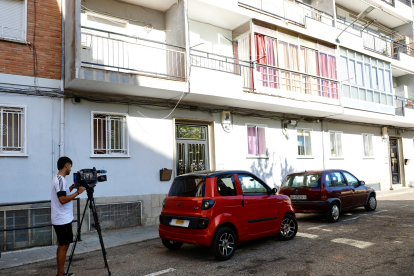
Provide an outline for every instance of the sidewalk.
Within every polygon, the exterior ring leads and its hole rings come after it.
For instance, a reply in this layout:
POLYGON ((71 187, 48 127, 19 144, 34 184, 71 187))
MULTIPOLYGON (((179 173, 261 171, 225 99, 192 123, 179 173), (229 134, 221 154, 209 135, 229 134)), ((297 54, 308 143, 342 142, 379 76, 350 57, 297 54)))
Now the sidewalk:
MULTIPOLYGON (((149 226, 145 227, 136 227, 102 231, 102 235, 104 243, 106 249, 119 246, 152 239, 158 238, 158 226, 149 226)), ((15 251, 6 252, 2 252, 0 260, 0 270, 3 269, 39 262, 56 258, 56 252, 57 246, 47 246, 43 247, 39 247, 15 251)), ((86 233, 81 235, 82 241, 78 242, 76 246, 75 253, 76 255, 94 251, 101 250, 98 233, 96 232, 86 233)), ((69 246, 68 255, 70 254, 72 246, 69 246)))
MULTIPOLYGON (((144 227, 137 227, 102 231, 105 248, 109 248, 143 241, 158 238, 158 226, 148 226, 144 227)), ((47 246, 45 247, 40 247, 8 252, 2 252, 0 260, 0 270, 3 269, 39 262, 56 258, 56 250, 57 246, 47 246)), ((82 241, 77 243, 75 254, 80 254, 97 250, 101 250, 98 234, 95 232, 84 234, 82 234, 82 241)), ((377 191, 377 198, 380 198, 399 194, 414 193, 414 188, 398 188, 398 189, 382 191, 377 191)), ((71 246, 68 251, 70 255, 71 246)))

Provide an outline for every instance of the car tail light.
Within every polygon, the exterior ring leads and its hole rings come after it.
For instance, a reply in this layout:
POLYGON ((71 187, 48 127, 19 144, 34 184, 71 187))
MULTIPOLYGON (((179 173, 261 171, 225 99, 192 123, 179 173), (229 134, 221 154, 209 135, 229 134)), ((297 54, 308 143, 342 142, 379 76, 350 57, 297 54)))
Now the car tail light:
POLYGON ((199 218, 198 223, 198 228, 203 229, 207 228, 207 227, 209 223, 209 219, 207 218, 199 218))
POLYGON ((328 200, 328 193, 325 189, 321 189, 321 199, 322 201, 327 200, 328 200))
POLYGON ((215 201, 210 199, 203 199, 202 203, 201 210, 207 210, 213 207, 215 203, 215 201))

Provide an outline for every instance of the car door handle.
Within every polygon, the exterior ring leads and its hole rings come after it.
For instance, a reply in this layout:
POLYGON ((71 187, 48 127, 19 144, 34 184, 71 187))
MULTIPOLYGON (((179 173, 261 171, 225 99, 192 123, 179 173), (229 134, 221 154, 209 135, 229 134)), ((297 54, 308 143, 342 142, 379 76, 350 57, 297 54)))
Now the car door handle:
POLYGON ((242 206, 243 208, 244 206, 244 200, 241 200, 242 206))

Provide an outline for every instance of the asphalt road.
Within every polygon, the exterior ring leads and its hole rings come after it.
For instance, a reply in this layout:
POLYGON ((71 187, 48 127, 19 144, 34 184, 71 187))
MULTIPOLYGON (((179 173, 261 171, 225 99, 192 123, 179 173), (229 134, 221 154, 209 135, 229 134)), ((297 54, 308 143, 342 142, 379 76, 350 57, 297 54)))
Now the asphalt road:
MULTIPOLYGON (((108 249, 109 267, 113 275, 218 275, 283 275, 290 276, 371 275, 380 276, 385 275, 414 276, 414 193, 379 198, 377 210, 373 212, 366 212, 364 208, 355 209, 342 215, 338 223, 328 223, 323 216, 298 214, 299 232, 293 240, 284 242, 273 236, 240 244, 231 260, 223 262, 216 261, 207 248, 190 245, 184 245, 179 251, 170 251, 165 248, 159 239, 108 249)), ((104 267, 101 250, 94 252, 75 256, 70 270, 77 276, 88 275, 109 275, 104 267)), ((1 276, 18 275, 56 275, 55 261, 47 261, 0 271, 1 276)))

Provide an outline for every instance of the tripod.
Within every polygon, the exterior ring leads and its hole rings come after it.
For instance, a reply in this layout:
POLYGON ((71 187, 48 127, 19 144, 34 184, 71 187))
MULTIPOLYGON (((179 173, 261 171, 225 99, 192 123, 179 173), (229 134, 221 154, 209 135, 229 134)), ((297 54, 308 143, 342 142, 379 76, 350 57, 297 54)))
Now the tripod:
POLYGON ((86 203, 85 206, 80 224, 79 223, 75 241, 75 242, 72 247, 71 254, 70 254, 68 267, 66 273, 69 273, 69 269, 73 258, 74 253, 77 243, 81 228, 88 204, 89 202, 89 208, 93 215, 95 225, 95 229, 97 230, 99 238, 105 265, 105 269, 106 267, 108 271, 108 276, 112 276, 111 275, 106 257, 106 253, 103 240, 102 237, 101 231, 100 224, 96 210, 95 202, 94 199, 93 195, 94 189, 92 188, 88 188, 86 189, 88 198, 86 203))

